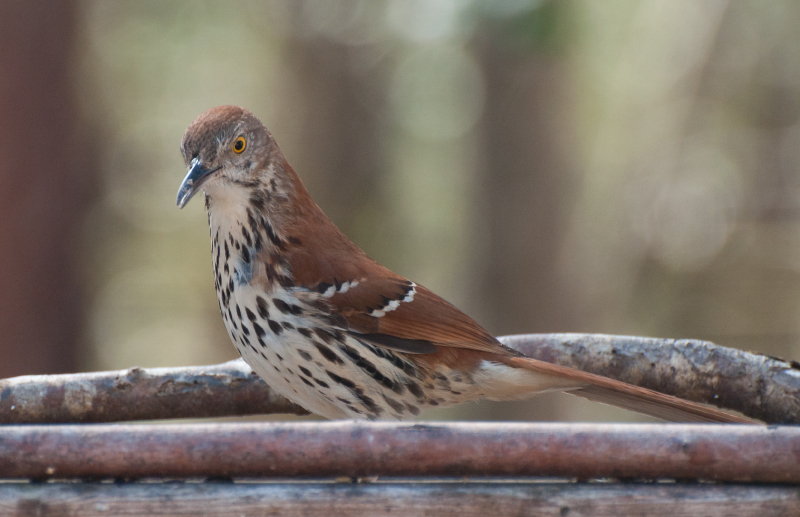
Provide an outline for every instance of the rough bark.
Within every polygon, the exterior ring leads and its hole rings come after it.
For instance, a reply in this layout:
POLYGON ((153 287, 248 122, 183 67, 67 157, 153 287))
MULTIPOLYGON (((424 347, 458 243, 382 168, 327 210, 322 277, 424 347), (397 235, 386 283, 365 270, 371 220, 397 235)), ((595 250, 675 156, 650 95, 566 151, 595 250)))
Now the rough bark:
POLYGON ((739 412, 749 417, 773 424, 800 424, 800 365, 796 362, 721 346, 708 341, 585 334, 543 334, 510 336, 500 338, 505 344, 535 358, 605 376, 685 399, 739 412))
MULTIPOLYGON (((500 340, 532 357, 587 371, 683 398, 741 412, 747 416, 773 424, 800 424, 800 370, 797 363, 723 347, 704 341, 578 334, 510 335, 500 340)), ((283 413, 305 414, 303 410, 274 393, 240 360, 214 366, 185 368, 141 369, 68 375, 18 377, 0 381, 0 423, 111 422, 115 421, 283 413)))
POLYGON ((233 416, 276 413, 308 414, 305 410, 293 404, 275 393, 240 359, 218 365, 201 367, 144 369, 134 368, 128 370, 47 376, 24 376, 0 381, 0 423, 79 423, 233 416))

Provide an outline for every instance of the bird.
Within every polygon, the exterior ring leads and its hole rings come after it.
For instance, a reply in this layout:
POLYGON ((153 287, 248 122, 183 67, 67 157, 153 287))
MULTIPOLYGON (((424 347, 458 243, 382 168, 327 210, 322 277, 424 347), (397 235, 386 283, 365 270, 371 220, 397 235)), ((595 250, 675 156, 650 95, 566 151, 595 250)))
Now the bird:
POLYGON ((178 190, 177 205, 182 209, 199 190, 205 192, 216 294, 226 330, 242 358, 273 390, 312 413, 330 419, 411 420, 425 410, 480 400, 521 400, 543 392, 561 391, 672 421, 745 422, 749 420, 716 409, 598 375, 530 358, 504 345, 463 312, 423 286, 389 270, 371 258, 342 233, 315 202, 283 154, 272 135, 254 114, 238 106, 216 106, 198 116, 185 131, 180 149, 188 170, 178 190))

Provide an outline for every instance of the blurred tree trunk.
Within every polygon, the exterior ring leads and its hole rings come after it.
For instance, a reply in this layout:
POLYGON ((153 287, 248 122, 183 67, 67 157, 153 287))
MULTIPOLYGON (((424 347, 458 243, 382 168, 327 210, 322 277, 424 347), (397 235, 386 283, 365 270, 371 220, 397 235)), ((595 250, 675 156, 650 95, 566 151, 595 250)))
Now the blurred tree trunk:
POLYGON ((362 247, 369 247, 368 239, 377 232, 369 225, 382 224, 380 219, 367 216, 380 202, 379 182, 385 165, 383 156, 381 115, 384 95, 383 73, 372 69, 357 69, 353 66, 360 48, 321 34, 314 34, 300 18, 296 32, 305 35, 290 40, 284 55, 284 69, 286 73, 284 112, 278 115, 289 120, 290 135, 276 135, 289 151, 288 158, 303 179, 315 200, 332 220, 351 238, 362 247))
POLYGON ((575 331, 570 322, 569 295, 562 290, 559 279, 558 257, 569 211, 572 171, 563 143, 567 113, 564 89, 567 83, 558 61, 538 52, 513 50, 499 46, 496 41, 482 39, 477 47, 487 82, 486 106, 480 130, 485 149, 484 162, 481 172, 479 197, 484 211, 481 216, 488 231, 477 240, 485 247, 479 292, 492 329, 498 334, 575 331))
POLYGON ((0 378, 14 375, 74 371, 77 363, 76 350, 81 323, 81 302, 71 260, 74 255, 75 227, 82 212, 84 184, 77 176, 74 132, 76 119, 70 77, 70 56, 76 25, 75 6, 72 2, 27 1, 0 2, 0 18, 5 22, 0 33, 0 193, 0 355, 0 378))
MULTIPOLYGON (((572 167, 563 142, 570 140, 564 128, 569 122, 568 83, 560 60, 550 54, 550 50, 529 44, 516 44, 506 39, 506 31, 496 28, 476 39, 474 47, 486 80, 486 102, 479 132, 485 150, 479 182, 481 233, 474 241, 483 248, 475 296, 482 305, 478 310, 487 316, 480 318, 494 334, 577 331, 576 324, 571 318, 570 297, 562 288, 558 260, 572 197, 572 167)), ((483 406, 486 418, 517 419, 559 419, 559 399, 543 395, 530 401, 483 406)))

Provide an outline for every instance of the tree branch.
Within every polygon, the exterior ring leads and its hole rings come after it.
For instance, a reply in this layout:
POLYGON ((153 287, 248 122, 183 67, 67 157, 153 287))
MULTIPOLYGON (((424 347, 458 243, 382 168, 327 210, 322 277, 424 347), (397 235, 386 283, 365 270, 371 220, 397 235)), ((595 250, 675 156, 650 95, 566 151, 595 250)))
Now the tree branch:
MULTIPOLYGON (((703 341, 581 334, 510 335, 499 339, 506 344, 532 357, 598 374, 687 399, 741 412, 747 416, 771 423, 800 424, 800 365, 771 357, 739 351, 703 341)), ((118 371, 61 375, 17 377, 0 381, 0 423, 108 422, 176 418, 192 418, 279 413, 306 414, 305 410, 280 397, 255 375, 242 360, 212 366, 180 368, 134 369, 118 371)))
POLYGON ((699 340, 654 338, 589 334, 532 334, 501 337, 503 343, 531 357, 601 375, 685 399, 739 412, 749 417, 773 424, 800 424, 800 363, 730 348, 699 340))
POLYGON ((126 370, 73 374, 30 376, 17 377, 0 381, 0 423, 81 423, 183 418, 215 417, 278 413, 307 414, 305 410, 272 391, 241 359, 217 365, 196 367, 147 369, 133 368, 126 370))

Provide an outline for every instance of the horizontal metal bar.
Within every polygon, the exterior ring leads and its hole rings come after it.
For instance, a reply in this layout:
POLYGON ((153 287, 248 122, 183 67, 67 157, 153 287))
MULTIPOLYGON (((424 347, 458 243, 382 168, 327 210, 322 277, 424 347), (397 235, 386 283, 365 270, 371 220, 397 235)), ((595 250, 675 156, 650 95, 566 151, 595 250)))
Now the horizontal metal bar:
POLYGON ((459 476, 551 476, 584 479, 602 478, 645 479, 665 478, 714 480, 731 482, 800 483, 800 428, 775 426, 658 424, 585 424, 455 423, 429 424, 365 423, 345 421, 338 422, 162 425, 29 425, 0 427, 0 476, 7 478, 92 478, 195 477, 459 476))
POLYGON ((266 515, 299 516, 303 515, 392 516, 436 515, 440 517, 560 516, 581 517, 644 515, 652 517, 674 517, 678 515, 735 517, 744 516, 800 515, 800 496, 794 487, 739 485, 530 483, 495 483, 401 484, 397 483, 345 484, 189 483, 185 484, 163 483, 97 484, 72 483, 32 484, 0 483, 0 515, 7 517, 27 517, 31 515, 80 515, 84 517, 116 515, 183 516, 189 515, 227 517, 246 515, 266 515))

